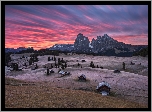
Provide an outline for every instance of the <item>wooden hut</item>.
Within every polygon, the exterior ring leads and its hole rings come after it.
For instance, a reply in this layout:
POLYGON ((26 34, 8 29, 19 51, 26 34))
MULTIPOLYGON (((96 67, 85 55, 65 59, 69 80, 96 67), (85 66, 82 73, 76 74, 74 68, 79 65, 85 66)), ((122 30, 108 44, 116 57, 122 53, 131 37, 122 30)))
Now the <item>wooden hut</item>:
POLYGON ((110 86, 107 82, 104 81, 100 83, 99 84, 96 89, 96 90, 102 94, 103 95, 109 95, 111 87, 110 86))
POLYGON ((70 75, 70 72, 66 72, 61 70, 62 71, 57 72, 62 75, 61 76, 61 77, 66 75, 70 75))
POLYGON ((86 76, 83 74, 77 78, 81 81, 86 81, 86 76))

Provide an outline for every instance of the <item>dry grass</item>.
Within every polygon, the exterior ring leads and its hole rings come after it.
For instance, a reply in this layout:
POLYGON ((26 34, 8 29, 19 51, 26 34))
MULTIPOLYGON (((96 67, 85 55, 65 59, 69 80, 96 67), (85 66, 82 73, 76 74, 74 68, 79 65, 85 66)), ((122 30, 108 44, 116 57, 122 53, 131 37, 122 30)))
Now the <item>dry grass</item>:
POLYGON ((59 88, 51 87, 45 83, 42 82, 41 84, 35 82, 34 84, 31 82, 27 82, 9 78, 6 78, 5 81, 6 85, 5 86, 5 107, 8 108, 148 108, 147 106, 141 105, 140 104, 117 98, 109 96, 100 96, 102 95, 94 92, 85 91, 81 90, 75 90, 59 88), (20 85, 23 84, 25 85, 20 85))

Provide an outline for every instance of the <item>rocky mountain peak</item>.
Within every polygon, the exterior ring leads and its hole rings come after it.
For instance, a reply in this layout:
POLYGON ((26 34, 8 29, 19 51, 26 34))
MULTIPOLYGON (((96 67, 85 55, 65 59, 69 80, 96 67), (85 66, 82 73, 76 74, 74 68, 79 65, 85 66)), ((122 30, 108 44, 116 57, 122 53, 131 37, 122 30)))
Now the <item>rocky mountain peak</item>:
POLYGON ((110 40, 115 40, 106 34, 103 35, 105 36, 102 36, 103 39, 110 40))
POLYGON ((76 51, 87 52, 88 50, 90 41, 89 41, 88 37, 82 36, 84 35, 80 33, 76 36, 78 37, 76 38, 74 43, 74 47, 76 51))
POLYGON ((104 34, 104 37, 110 38, 109 37, 107 34, 104 34))
POLYGON ((83 38, 83 34, 79 33, 77 36, 77 38, 80 38, 78 39, 83 38))
POLYGON ((96 40, 94 38, 91 40, 96 40))
POLYGON ((100 40, 101 40, 101 36, 97 36, 97 39, 100 40))

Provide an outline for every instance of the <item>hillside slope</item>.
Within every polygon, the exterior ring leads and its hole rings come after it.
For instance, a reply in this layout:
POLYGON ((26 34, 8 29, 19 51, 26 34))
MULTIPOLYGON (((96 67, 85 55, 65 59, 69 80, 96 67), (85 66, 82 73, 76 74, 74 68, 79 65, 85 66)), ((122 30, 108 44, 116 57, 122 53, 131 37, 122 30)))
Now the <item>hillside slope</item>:
POLYGON ((47 84, 43 83, 39 83, 33 82, 35 83, 29 82, 27 82, 9 78, 5 78, 5 107, 8 108, 147 108, 147 106, 141 105, 140 104, 129 101, 123 99, 119 99, 114 97, 108 96, 103 96, 100 94, 93 92, 84 91, 80 90, 73 90, 60 88, 50 87, 47 84))
POLYGON ((137 52, 132 55, 136 56, 143 56, 144 57, 148 55, 148 47, 147 47, 145 48, 144 48, 137 52))

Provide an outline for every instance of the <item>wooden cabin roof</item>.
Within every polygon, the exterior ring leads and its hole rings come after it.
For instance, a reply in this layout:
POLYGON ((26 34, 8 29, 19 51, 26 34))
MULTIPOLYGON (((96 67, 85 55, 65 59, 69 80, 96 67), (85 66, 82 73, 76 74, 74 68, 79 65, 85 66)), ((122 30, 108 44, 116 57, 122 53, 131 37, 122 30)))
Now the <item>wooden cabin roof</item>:
POLYGON ((99 84, 97 87, 97 89, 103 86, 108 86, 106 87, 111 88, 110 84, 104 81, 100 83, 99 84))

